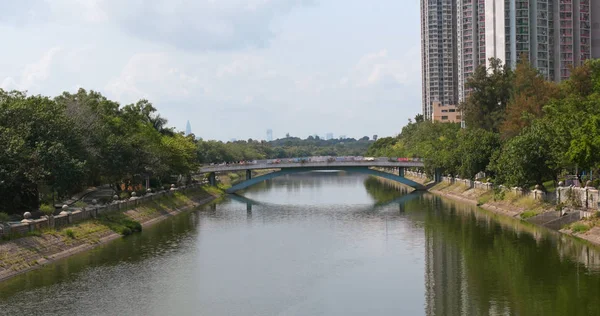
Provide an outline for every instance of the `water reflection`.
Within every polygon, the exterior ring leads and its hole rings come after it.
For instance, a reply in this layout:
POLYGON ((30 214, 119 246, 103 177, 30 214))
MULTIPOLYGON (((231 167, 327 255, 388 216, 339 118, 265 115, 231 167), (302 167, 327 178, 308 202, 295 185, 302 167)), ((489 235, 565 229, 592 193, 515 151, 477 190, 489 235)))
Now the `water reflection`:
POLYGON ((599 256, 598 249, 572 239, 523 222, 502 217, 461 204, 426 195, 424 206, 428 209, 425 228, 426 244, 426 292, 427 302, 426 311, 428 315, 600 315, 597 298, 600 293, 599 256))
POLYGON ((600 291, 600 256, 597 248, 538 227, 424 193, 409 193, 405 188, 387 180, 342 173, 312 173, 274 179, 194 212, 171 218, 144 232, 29 273, 0 284, 0 312, 8 315, 39 314, 138 315, 252 314, 257 315, 388 315, 600 315, 597 299, 600 291))

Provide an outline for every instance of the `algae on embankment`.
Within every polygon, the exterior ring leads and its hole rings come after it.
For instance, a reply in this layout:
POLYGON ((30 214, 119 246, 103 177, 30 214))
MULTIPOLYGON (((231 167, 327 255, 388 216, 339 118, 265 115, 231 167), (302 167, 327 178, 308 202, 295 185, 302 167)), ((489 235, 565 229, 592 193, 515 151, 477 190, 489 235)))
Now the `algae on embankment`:
POLYGON ((8 241, 0 242, 0 280, 8 278, 22 272, 33 269, 49 261, 70 255, 77 252, 94 248, 97 245, 133 232, 132 227, 138 227, 141 231, 141 225, 159 220, 164 217, 176 214, 182 210, 198 206, 214 198, 219 191, 213 189, 211 193, 203 188, 197 188, 185 193, 177 192, 170 196, 152 200, 137 207, 123 212, 117 211, 100 216, 96 219, 88 220, 56 230, 44 230, 33 235, 8 241))

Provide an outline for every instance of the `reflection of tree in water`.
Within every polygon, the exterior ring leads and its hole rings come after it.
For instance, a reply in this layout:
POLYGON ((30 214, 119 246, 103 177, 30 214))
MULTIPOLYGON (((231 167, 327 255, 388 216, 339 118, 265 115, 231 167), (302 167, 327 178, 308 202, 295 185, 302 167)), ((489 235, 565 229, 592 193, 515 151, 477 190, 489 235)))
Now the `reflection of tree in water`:
POLYGON ((427 213, 425 226, 426 246, 426 314, 434 315, 600 315, 600 305, 596 303, 600 293, 600 275, 590 273, 583 263, 589 263, 590 258, 598 258, 598 250, 569 238, 564 238, 539 228, 533 229, 519 221, 498 217, 459 203, 449 203, 439 198, 430 196, 427 203, 421 204, 427 213))
POLYGON ((364 185, 368 194, 379 204, 386 203, 392 201, 397 198, 403 195, 409 194, 411 190, 400 184, 386 179, 382 179, 372 176, 370 176, 364 180, 364 185))

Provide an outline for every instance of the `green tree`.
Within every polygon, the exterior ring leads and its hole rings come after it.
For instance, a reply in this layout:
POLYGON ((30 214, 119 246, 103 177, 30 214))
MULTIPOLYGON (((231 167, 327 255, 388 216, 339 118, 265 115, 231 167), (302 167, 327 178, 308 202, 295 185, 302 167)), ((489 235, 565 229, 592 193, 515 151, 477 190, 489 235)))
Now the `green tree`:
POLYGON ((456 154, 458 166, 457 170, 460 177, 467 179, 473 179, 478 172, 485 171, 490 162, 491 158, 494 153, 500 146, 500 142, 498 134, 481 129, 462 129, 458 134, 458 142, 456 154))
POLYGON ((519 135, 509 140, 503 147, 501 151, 496 152, 490 164, 489 169, 495 173, 496 182, 510 186, 527 187, 537 184, 541 184, 547 180, 556 180, 559 169, 551 167, 557 165, 551 162, 553 157, 549 141, 549 136, 544 128, 538 124, 534 124, 528 127, 519 135))
POLYGON ((506 117, 499 129, 504 139, 513 137, 519 134, 522 129, 530 125, 533 120, 542 117, 543 113, 542 109, 552 99, 558 96, 559 88, 555 83, 547 81, 544 78, 530 63, 526 57, 521 59, 514 74, 514 80, 513 95, 508 104, 506 110, 506 117))
POLYGON ((512 84, 513 72, 507 64, 503 66, 501 60, 496 58, 491 58, 489 61, 491 66, 487 69, 483 66, 478 67, 466 83, 466 88, 470 91, 466 100, 458 108, 463 112, 462 116, 468 128, 479 128, 490 131, 498 132, 505 118, 505 110, 512 92, 512 84))

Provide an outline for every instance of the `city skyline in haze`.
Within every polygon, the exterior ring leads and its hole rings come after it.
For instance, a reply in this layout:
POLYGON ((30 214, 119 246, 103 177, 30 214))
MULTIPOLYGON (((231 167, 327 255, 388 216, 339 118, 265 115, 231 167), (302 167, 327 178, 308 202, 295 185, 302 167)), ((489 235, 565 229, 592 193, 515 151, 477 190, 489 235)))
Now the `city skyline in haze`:
POLYGON ((6 90, 21 90, 53 97, 65 91, 73 93, 79 88, 98 91, 110 99, 125 105, 146 98, 169 120, 168 124, 183 132, 187 119, 194 123, 194 134, 205 139, 261 139, 265 137, 265 125, 277 132, 273 138, 288 134, 304 138, 317 132, 321 135, 331 132, 337 135, 345 134, 355 138, 376 134, 389 136, 397 134, 408 121, 420 112, 420 29, 418 0, 403 1, 261 0, 181 1, 153 0, 130 2, 111 0, 84 1, 70 0, 51 1, 28 0, 0 3, 0 27, 7 49, 0 51, 0 87, 6 90))

